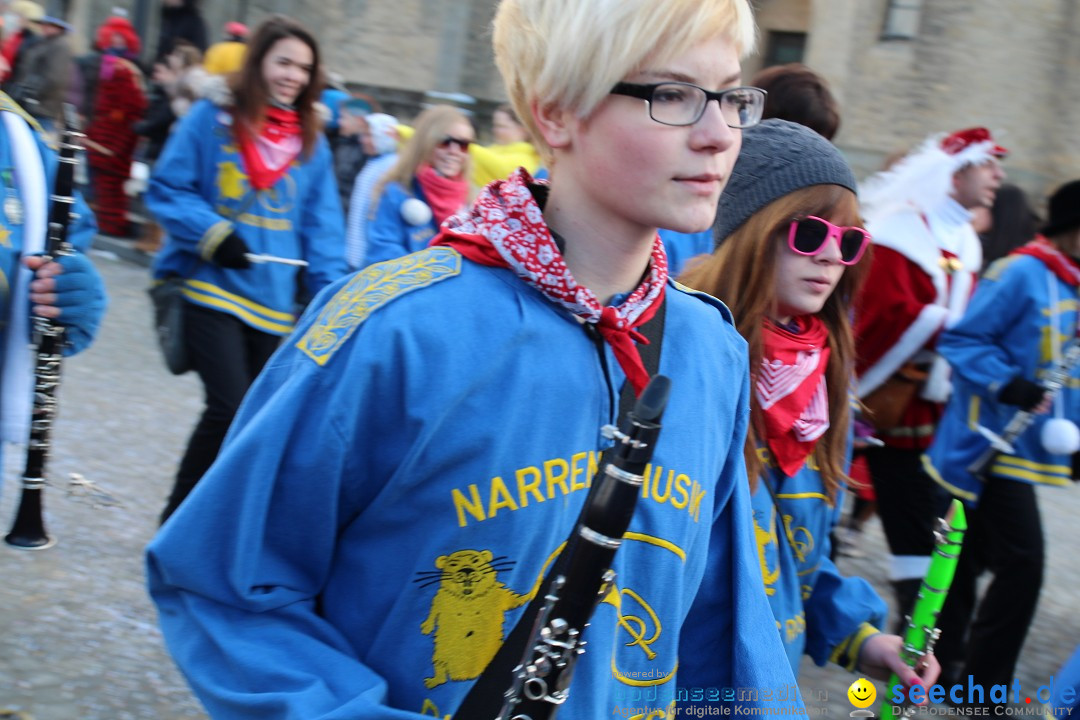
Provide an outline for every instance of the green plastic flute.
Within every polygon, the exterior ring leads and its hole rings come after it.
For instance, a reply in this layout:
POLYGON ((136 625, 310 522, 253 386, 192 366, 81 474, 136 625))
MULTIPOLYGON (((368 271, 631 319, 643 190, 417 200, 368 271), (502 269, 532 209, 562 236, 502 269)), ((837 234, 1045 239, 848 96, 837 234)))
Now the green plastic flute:
MULTIPOLYGON (((954 577, 967 524, 963 504, 954 498, 945 517, 939 520, 934 552, 906 628, 900 655, 907 665, 914 668, 918 666, 924 656, 932 651, 940 633, 937 627, 937 620, 954 577)), ((901 683, 897 675, 893 673, 886 687, 886 696, 880 711, 880 717, 884 720, 893 720, 904 715, 897 706, 888 701, 894 686, 901 683)))

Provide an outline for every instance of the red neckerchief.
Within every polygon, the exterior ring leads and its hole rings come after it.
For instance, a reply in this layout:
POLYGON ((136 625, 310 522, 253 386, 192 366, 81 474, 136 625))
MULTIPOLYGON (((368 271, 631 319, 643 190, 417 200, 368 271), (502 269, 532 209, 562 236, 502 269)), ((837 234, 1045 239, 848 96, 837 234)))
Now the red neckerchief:
POLYGON ((526 283, 539 291, 550 300, 597 327, 598 332, 612 348, 615 356, 637 395, 650 380, 634 342, 648 344, 648 340, 634 329, 651 319, 663 301, 668 274, 667 259, 659 236, 654 240, 649 271, 641 284, 618 306, 602 306, 591 290, 576 283, 565 263, 561 253, 544 221, 542 209, 528 188, 534 181, 528 172, 521 167, 507 179, 491 183, 481 192, 469 214, 451 217, 431 245, 449 245, 469 259, 483 265, 510 268, 526 283))
POLYGON ((429 165, 422 165, 416 173, 416 177, 426 201, 431 209, 436 226, 441 225, 443 221, 465 208, 468 198, 469 184, 463 175, 456 178, 449 178, 441 176, 429 165))
POLYGON ((762 333, 763 355, 755 387, 756 398, 761 408, 764 422, 764 439, 784 476, 792 476, 800 469, 813 450, 817 441, 829 427, 828 401, 825 372, 830 354, 827 329, 817 316, 803 316, 795 319, 798 329, 794 333, 766 320, 762 333))
MULTIPOLYGON (((265 190, 273 186, 288 170, 292 161, 282 163, 280 167, 272 168, 267 166, 257 146, 256 138, 251 135, 248 129, 239 124, 237 128, 238 143, 244 167, 251 185, 257 191, 265 190)), ((276 144, 302 133, 298 113, 292 110, 270 106, 266 108, 266 114, 259 135, 269 141, 276 144)))
POLYGON ((1074 260, 1064 254, 1046 238, 1040 235, 1021 247, 1013 250, 1010 254, 1034 256, 1044 263, 1057 277, 1073 288, 1080 286, 1080 270, 1074 260))

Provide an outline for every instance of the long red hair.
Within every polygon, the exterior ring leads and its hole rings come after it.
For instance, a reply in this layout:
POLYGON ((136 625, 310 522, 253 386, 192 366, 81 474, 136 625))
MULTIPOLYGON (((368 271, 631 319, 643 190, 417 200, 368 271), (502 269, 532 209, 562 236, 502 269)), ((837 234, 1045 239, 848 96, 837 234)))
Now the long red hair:
MULTIPOLYGON (((732 310, 737 330, 748 341, 752 384, 755 380, 762 358, 762 330, 765 320, 776 312, 776 259, 779 252, 787 252, 786 233, 792 219, 809 215, 823 217, 842 225, 861 225, 855 193, 838 185, 814 185, 797 190, 774 201, 757 212, 720 244, 713 254, 695 261, 679 278, 682 283, 717 297, 732 310)), ((830 356, 825 375, 828 391, 830 427, 819 440, 814 451, 827 494, 833 502, 839 482, 846 479, 844 469, 851 412, 850 391, 854 368, 855 352, 851 320, 851 303, 868 270, 872 253, 868 250, 857 265, 846 267, 837 286, 818 314, 827 328, 830 356)), ((752 490, 763 471, 763 464, 757 452, 763 433, 762 409, 752 392, 750 426, 744 452, 752 490)))

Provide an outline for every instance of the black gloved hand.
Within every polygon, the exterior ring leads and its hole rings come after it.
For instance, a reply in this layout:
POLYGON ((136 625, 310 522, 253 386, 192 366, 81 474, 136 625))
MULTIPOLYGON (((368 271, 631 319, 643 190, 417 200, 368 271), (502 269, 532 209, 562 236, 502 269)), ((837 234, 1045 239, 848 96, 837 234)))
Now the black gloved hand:
POLYGON ((999 402, 1016 406, 1025 411, 1029 411, 1036 407, 1042 400, 1045 394, 1045 388, 1034 382, 1018 376, 1005 385, 998 393, 999 402))
POLYGON ((244 241, 234 233, 230 233, 218 246, 210 259, 221 267, 235 269, 249 269, 252 263, 244 256, 251 251, 244 241))
POLYGON ((1080 482, 1080 452, 1072 454, 1071 469, 1072 467, 1071 477, 1074 482, 1080 482))

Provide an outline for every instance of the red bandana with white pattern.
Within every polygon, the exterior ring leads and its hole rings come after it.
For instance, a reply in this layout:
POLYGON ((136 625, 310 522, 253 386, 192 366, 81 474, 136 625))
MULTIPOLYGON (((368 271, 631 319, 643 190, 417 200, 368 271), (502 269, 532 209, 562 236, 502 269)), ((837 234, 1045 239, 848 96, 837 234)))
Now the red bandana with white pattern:
POLYGON ((795 317, 796 331, 790 331, 769 321, 765 322, 762 335, 763 355, 755 386, 755 393, 764 421, 764 439, 781 471, 788 477, 796 474, 814 449, 816 442, 829 427, 828 401, 825 372, 830 354, 827 329, 822 320, 815 316, 795 317))
POLYGON ((544 219, 541 208, 528 187, 536 182, 522 167, 507 179, 491 183, 479 194, 469 215, 458 215, 447 220, 431 245, 449 245, 471 260, 484 265, 510 268, 525 282, 554 302, 588 322, 595 324, 600 334, 612 347, 617 359, 638 395, 650 379, 634 343, 648 343, 647 339, 634 329, 651 319, 663 301, 668 274, 666 255, 658 235, 654 240, 649 269, 642 283, 619 306, 602 306, 592 291, 574 280, 544 219))

